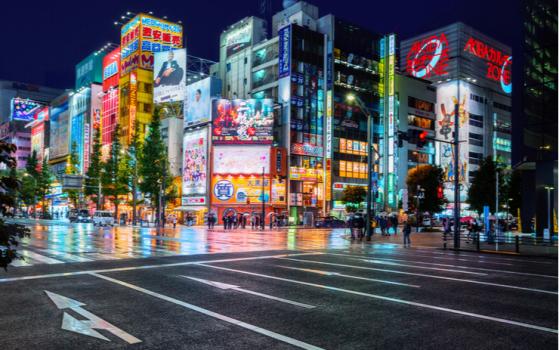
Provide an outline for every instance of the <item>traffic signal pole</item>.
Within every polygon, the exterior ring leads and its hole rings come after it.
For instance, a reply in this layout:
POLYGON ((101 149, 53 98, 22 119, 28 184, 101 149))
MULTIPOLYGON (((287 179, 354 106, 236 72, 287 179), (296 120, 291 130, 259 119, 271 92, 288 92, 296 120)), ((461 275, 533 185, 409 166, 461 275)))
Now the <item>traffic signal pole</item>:
POLYGON ((453 168, 454 174, 454 249, 460 249, 460 185, 459 148, 459 114, 460 88, 458 84, 458 94, 457 103, 455 104, 454 119, 454 170, 453 168))

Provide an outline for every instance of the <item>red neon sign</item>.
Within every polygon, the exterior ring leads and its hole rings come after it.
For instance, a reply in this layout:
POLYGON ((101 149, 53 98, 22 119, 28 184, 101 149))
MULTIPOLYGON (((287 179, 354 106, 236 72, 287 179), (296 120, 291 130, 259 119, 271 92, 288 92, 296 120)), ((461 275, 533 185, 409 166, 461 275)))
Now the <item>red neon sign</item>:
POLYGON ((449 46, 448 41, 444 33, 439 34, 441 35, 434 35, 424 39, 414 42, 411 46, 406 58, 406 71, 414 77, 426 79, 436 75, 440 76, 448 74, 448 52, 449 46))
POLYGON ((512 92, 511 74, 512 56, 507 55, 483 42, 472 37, 470 37, 465 46, 463 51, 469 52, 471 54, 486 61, 487 67, 486 77, 491 80, 500 82, 502 89, 507 93, 512 92))

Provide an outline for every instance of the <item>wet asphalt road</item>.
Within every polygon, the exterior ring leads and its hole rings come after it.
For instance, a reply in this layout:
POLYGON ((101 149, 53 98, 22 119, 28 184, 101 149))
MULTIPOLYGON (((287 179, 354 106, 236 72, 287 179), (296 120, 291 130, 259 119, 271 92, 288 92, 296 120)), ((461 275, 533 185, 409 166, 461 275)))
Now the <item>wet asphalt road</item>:
POLYGON ((288 349, 292 348, 361 349, 557 349, 557 261, 552 259, 455 252, 426 247, 405 248, 393 243, 350 243, 342 230, 293 230, 277 232, 212 232, 199 228, 183 228, 158 232, 152 229, 117 228, 112 230, 94 229, 88 225, 32 225, 32 237, 24 243, 23 254, 28 258, 0 275, 0 338, 6 349, 110 349, 114 348, 161 349, 288 349))

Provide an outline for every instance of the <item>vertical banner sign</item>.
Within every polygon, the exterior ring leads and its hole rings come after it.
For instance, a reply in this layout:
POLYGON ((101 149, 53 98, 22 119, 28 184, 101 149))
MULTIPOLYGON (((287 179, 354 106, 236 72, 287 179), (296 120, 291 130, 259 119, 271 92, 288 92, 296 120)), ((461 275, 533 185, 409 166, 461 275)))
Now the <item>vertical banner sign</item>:
POLYGON ((396 126, 398 122, 398 117, 395 106, 395 35, 393 34, 388 37, 388 120, 388 132, 387 136, 388 156, 388 204, 394 208, 397 204, 395 196, 396 191, 395 184, 397 183, 396 174, 397 159, 395 149, 395 144, 396 126))
POLYGON ((83 173, 86 173, 89 166, 90 148, 90 124, 85 122, 84 127, 84 144, 83 165, 83 173))
MULTIPOLYGON (((129 115, 130 115, 128 128, 131 131, 134 130, 134 125, 136 117, 137 94, 137 79, 136 72, 132 72, 130 75, 130 81, 129 83, 130 87, 129 92, 130 90, 129 101, 129 115)), ((128 134, 131 135, 131 132, 128 134)))
POLYGON ((327 202, 332 200, 332 175, 331 164, 332 154, 333 132, 332 112, 333 98, 332 94, 333 84, 333 42, 326 35, 326 45, 327 49, 326 62, 326 87, 327 91, 326 96, 326 125, 325 129, 326 133, 325 137, 326 141, 325 156, 325 180, 324 184, 325 188, 324 195, 327 202))
POLYGON ((290 75, 291 67, 290 51, 291 43, 291 25, 289 25, 281 29, 280 29, 278 34, 279 36, 279 73, 278 78, 282 78, 290 75))

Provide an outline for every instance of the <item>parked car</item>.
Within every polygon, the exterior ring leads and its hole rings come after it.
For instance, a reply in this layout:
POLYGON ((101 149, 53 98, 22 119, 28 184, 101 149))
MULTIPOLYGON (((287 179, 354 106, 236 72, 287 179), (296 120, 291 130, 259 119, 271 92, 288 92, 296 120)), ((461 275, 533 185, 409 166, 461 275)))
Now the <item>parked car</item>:
POLYGON ((329 216, 325 217, 318 217, 315 221, 315 227, 318 228, 341 228, 346 227, 346 223, 344 221, 332 216, 329 216))
POLYGON ((431 218, 429 217, 423 217, 422 222, 422 226, 425 227, 431 227, 433 226, 433 222, 431 218))
POLYGON ((112 212, 108 211, 101 211, 99 210, 94 213, 93 218, 93 222, 94 226, 113 226, 114 224, 114 217, 112 212))
POLYGON ((82 209, 78 210, 76 209, 72 209, 69 213, 68 217, 70 222, 81 223, 88 223, 92 222, 91 218, 87 209, 82 209))

